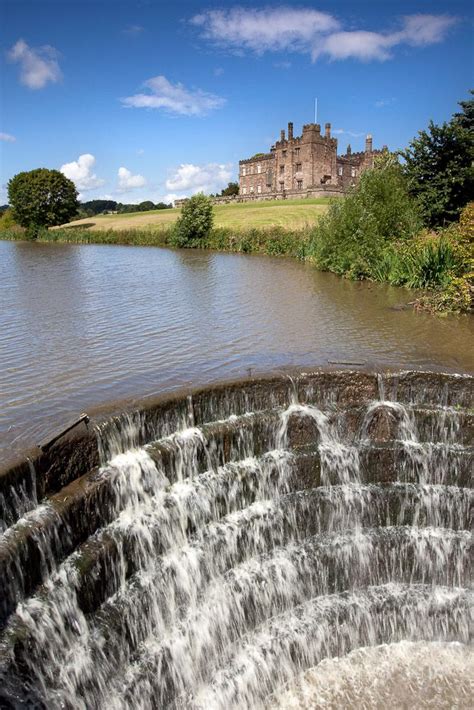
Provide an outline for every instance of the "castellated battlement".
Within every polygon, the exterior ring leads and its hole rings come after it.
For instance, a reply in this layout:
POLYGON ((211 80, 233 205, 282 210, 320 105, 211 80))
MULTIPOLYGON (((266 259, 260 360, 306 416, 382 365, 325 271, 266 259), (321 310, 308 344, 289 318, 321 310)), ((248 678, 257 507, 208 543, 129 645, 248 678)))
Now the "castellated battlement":
POLYGON ((269 199, 291 197, 316 196, 320 192, 325 195, 331 193, 338 194, 345 191, 357 183, 362 172, 373 167, 374 156, 381 152, 372 148, 372 136, 367 134, 364 151, 352 153, 349 145, 345 155, 337 156, 338 140, 331 136, 331 124, 326 122, 323 134, 319 123, 310 123, 303 125, 301 136, 294 136, 293 123, 289 122, 286 130, 281 128, 279 139, 271 147, 269 153, 256 154, 252 158, 239 160, 239 200, 269 199))

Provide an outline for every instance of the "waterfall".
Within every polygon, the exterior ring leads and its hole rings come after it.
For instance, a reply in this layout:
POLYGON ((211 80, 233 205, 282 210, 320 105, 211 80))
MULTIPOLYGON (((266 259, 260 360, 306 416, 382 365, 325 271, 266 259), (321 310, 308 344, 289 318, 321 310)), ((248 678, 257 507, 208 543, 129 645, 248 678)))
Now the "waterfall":
POLYGON ((272 391, 272 382, 254 394, 233 388, 220 398, 214 391, 196 401, 189 396, 161 416, 125 415, 97 427, 102 466, 86 476, 91 498, 82 493, 84 521, 93 516, 94 528, 76 530, 77 520, 62 513, 66 501, 57 494, 25 511, 21 508, 0 537, 0 561, 5 570, 6 625, 0 640, 0 701, 13 708, 16 701, 47 709, 193 708, 389 707, 403 677, 413 694, 405 700, 420 708, 436 697, 440 707, 463 707, 468 698, 468 671, 473 668, 472 640, 471 535, 473 493, 470 486, 472 415, 467 407, 436 395, 391 399, 389 395, 407 395, 403 382, 374 379, 372 396, 356 397, 335 385, 323 392, 317 381, 291 381, 272 391), (30 590, 25 562, 32 544, 37 552, 37 586, 30 590), (432 660, 429 691, 423 693, 423 679, 432 660))

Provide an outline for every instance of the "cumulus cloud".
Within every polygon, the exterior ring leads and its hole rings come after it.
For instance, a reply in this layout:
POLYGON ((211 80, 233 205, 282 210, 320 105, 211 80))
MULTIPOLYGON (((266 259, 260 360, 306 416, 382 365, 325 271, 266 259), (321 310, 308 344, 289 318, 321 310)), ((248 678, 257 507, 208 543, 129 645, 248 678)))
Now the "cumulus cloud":
POLYGON ((90 191, 102 186, 106 181, 97 177, 93 170, 96 160, 94 156, 90 154, 81 154, 77 160, 65 164, 61 166, 60 171, 67 177, 73 181, 78 189, 82 192, 90 191))
POLYGON ((148 80, 143 84, 149 93, 141 93, 122 99, 122 103, 128 107, 156 109, 161 109, 172 114, 201 116, 224 105, 225 99, 210 93, 205 92, 199 89, 191 90, 186 88, 180 83, 174 84, 161 75, 148 80))
POLYGON ((15 142, 16 140, 15 136, 12 135, 7 133, 1 132, 0 133, 0 141, 11 142, 15 142))
POLYGON ((236 49, 245 48, 260 54, 266 51, 280 51, 284 50, 305 51, 318 33, 332 31, 338 29, 340 23, 330 14, 311 9, 293 9, 284 7, 259 9, 238 8, 226 10, 209 10, 196 15, 191 19, 191 23, 202 29, 202 36, 219 44, 236 49))
POLYGON ((200 192, 209 193, 219 191, 226 186, 232 177, 233 171, 231 164, 223 164, 211 163, 204 165, 182 164, 176 169, 173 172, 166 181, 166 189, 173 193, 173 200, 177 198, 200 192))
POLYGON ((125 167, 120 167, 118 171, 118 192, 127 192, 135 189, 140 188, 146 185, 146 180, 143 176, 139 174, 133 175, 132 172, 125 167))
POLYGON ((357 29, 346 30, 338 19, 331 14, 307 8, 270 7, 262 9, 236 8, 225 10, 209 10, 194 16, 190 23, 200 29, 202 37, 210 40, 217 45, 237 52, 247 50, 260 54, 269 51, 299 52, 309 54, 314 62, 323 55, 332 60, 357 59, 361 61, 379 60, 384 61, 392 57, 394 48, 401 45, 422 47, 443 41, 449 29, 456 23, 457 19, 449 15, 415 14, 403 17, 398 30, 377 32, 357 29))
POLYGON ((9 51, 7 56, 10 61, 20 65, 20 82, 31 89, 40 89, 45 87, 49 83, 55 83, 59 81, 62 76, 58 61, 58 52, 52 47, 47 45, 37 48, 31 48, 23 39, 19 39, 9 51))

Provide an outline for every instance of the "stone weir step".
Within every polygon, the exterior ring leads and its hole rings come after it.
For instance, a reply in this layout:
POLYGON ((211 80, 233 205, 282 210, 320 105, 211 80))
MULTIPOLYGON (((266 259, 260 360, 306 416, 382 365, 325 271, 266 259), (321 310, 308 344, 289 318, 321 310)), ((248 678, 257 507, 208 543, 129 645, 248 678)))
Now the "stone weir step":
POLYGON ((58 491, 64 486, 123 451, 143 445, 187 426, 199 426, 204 423, 248 412, 276 408, 285 408, 294 400, 324 408, 336 407, 341 410, 355 406, 368 406, 375 400, 390 400, 432 407, 471 408, 474 400, 474 378, 440 373, 408 372, 382 374, 345 371, 310 370, 287 376, 275 376, 256 378, 194 390, 191 394, 151 398, 124 414, 106 417, 99 415, 60 436, 55 435, 42 449, 28 452, 26 457, 15 465, 0 468, 0 528, 9 526, 46 496, 58 491))
MULTIPOLYGON (((85 543, 96 531, 112 522, 130 502, 118 499, 116 494, 118 471, 111 466, 100 471, 92 471, 48 498, 47 503, 24 518, 0 537, 1 623, 5 622, 19 601, 32 593, 50 574, 57 564, 79 546, 86 543, 78 562, 80 569, 90 568, 96 581, 95 586, 109 593, 113 580, 109 572, 118 553, 116 539, 109 539, 106 532, 97 539, 85 543)), ((438 445, 417 446, 414 453, 397 441, 373 445, 365 444, 358 449, 359 466, 358 477, 354 482, 380 484, 401 482, 471 487, 473 447, 438 445)), ((245 463, 222 461, 220 477, 216 480, 216 469, 193 476, 197 495, 209 493, 211 483, 214 487, 213 515, 229 513, 226 501, 238 482, 238 492, 234 494, 234 507, 245 507, 259 497, 265 496, 265 490, 260 487, 263 470, 271 483, 281 474, 278 458, 263 454, 256 466, 251 459, 245 463)), ((287 486, 292 490, 312 489, 328 483, 337 486, 341 481, 336 470, 325 471, 318 445, 312 444, 292 448, 288 478, 281 480, 282 492, 287 486)), ((169 441, 164 444, 157 444, 146 448, 162 463, 172 448, 169 441)), ((190 535, 198 522, 194 506, 182 524, 190 535)), ((219 437, 233 429, 226 423, 209 425, 207 433, 219 431, 219 437)), ((238 453, 238 447, 224 446, 215 450, 238 453)), ((172 482, 177 464, 173 462, 169 478, 172 482)), ((274 417, 262 417, 258 427, 274 417)), ((133 571, 133 562, 129 559, 128 575, 133 571)), ((149 493, 154 493, 152 477, 149 493)), ((97 596, 93 591, 88 596, 97 596)))

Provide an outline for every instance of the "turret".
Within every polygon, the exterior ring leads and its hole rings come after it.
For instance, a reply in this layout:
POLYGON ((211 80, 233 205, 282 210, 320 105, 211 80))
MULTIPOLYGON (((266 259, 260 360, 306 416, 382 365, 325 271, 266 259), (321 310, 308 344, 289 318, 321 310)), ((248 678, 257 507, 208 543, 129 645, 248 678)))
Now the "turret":
POLYGON ((348 144, 347 147, 346 153, 347 155, 351 155, 352 151, 351 146, 351 144, 348 144))
POLYGON ((285 131, 283 128, 280 133, 280 141, 283 142, 285 141, 285 131))
POLYGON ((326 123, 325 126, 325 136, 328 140, 331 136, 331 125, 330 123, 326 123))
POLYGON ((290 142, 293 138, 293 124, 294 123, 290 122, 288 124, 288 139, 290 142))
POLYGON ((367 153, 371 153, 372 151, 372 137, 369 133, 366 137, 365 146, 365 152, 367 153))

